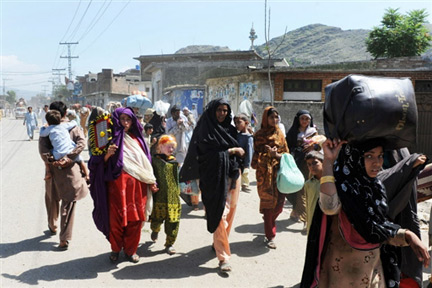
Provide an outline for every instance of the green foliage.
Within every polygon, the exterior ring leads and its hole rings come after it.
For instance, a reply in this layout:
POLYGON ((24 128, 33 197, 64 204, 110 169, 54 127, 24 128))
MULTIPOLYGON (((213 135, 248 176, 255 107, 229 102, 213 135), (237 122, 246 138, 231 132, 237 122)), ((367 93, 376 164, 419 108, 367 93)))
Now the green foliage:
POLYGON ((7 96, 6 97, 6 101, 12 105, 15 105, 16 101, 16 92, 12 90, 6 92, 7 96))
POLYGON ((381 57, 389 58, 409 56, 418 56, 425 52, 429 46, 431 46, 432 37, 429 33, 427 28, 422 24, 426 23, 426 19, 428 15, 425 9, 409 11, 407 15, 403 15, 398 12, 398 9, 388 8, 383 17, 380 27, 374 27, 366 40, 367 50, 369 52, 376 58, 381 57))
POLYGON ((53 95, 55 95, 52 100, 53 101, 61 101, 65 103, 67 105, 71 104, 70 101, 70 100, 72 96, 72 91, 68 90, 66 86, 67 85, 60 85, 55 87, 53 95))

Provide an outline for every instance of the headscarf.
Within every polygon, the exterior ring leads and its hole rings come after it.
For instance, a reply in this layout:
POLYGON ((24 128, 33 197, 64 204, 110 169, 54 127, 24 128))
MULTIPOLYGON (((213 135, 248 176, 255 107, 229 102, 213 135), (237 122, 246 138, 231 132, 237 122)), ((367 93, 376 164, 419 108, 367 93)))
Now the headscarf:
MULTIPOLYGON (((385 142, 380 139, 371 139, 361 143, 345 144, 340 151, 337 159, 334 164, 334 175, 338 196, 341 202, 343 211, 354 228, 368 243, 381 244, 385 242, 388 238, 395 236, 400 226, 390 222, 387 218, 388 207, 385 188, 381 181, 377 178, 372 178, 367 175, 364 162, 364 153, 378 146, 385 147, 385 142)), ((300 287, 309 287, 313 280, 319 256, 318 244, 320 241, 320 230, 328 231, 330 224, 325 227, 321 227, 321 219, 325 217, 317 205, 308 237, 308 241, 306 253, 306 258, 302 280, 300 287)), ((397 255, 384 244, 380 250, 381 260, 386 283, 388 287, 395 287, 399 282, 400 273, 397 263, 397 255), (393 282, 393 286, 388 284, 393 282)), ((342 234, 345 232, 341 225, 340 230, 342 234)))
POLYGON ((268 126, 268 119, 271 114, 275 112, 279 114, 273 106, 270 106, 265 108, 262 116, 261 129, 254 134, 254 151, 253 162, 257 163, 256 174, 257 172, 258 191, 260 198, 260 212, 264 209, 271 209, 277 206, 278 192, 276 184, 276 178, 279 167, 280 160, 270 156, 268 152, 265 149, 265 145, 269 145, 271 147, 278 147, 278 153, 288 153, 289 151, 285 139, 285 137, 277 125, 273 126, 268 126))
POLYGON ((205 110, 199 120, 193 134, 184 163, 180 172, 180 182, 184 182, 188 180, 200 179, 200 189, 202 192, 202 200, 206 208, 207 220, 207 228, 210 233, 214 232, 218 226, 222 216, 225 205, 228 188, 228 178, 236 179, 239 177, 240 159, 234 155, 230 156, 227 150, 234 147, 238 147, 239 145, 236 139, 237 131, 231 124, 232 119, 230 106, 226 100, 222 99, 216 99, 209 102, 205 110), (216 117, 216 110, 221 105, 226 105, 228 108, 228 113, 223 123, 219 123, 216 117))
POLYGON ((293 123, 288 132, 286 136, 286 139, 289 149, 292 150, 297 146, 297 136, 299 132, 300 122, 299 117, 305 114, 309 115, 311 120, 310 121, 309 127, 314 127, 312 114, 307 110, 299 110, 294 118, 293 123))
POLYGON ((132 118, 132 124, 128 132, 134 135, 141 145, 146 156, 151 160, 149 150, 142 135, 142 126, 137 119, 132 109, 128 107, 120 107, 115 110, 112 115, 112 139, 110 144, 115 144, 118 146, 117 153, 111 156, 105 164, 104 159, 104 155, 91 155, 88 165, 90 172, 90 190, 94 203, 94 209, 92 214, 96 227, 106 236, 107 240, 109 236, 109 217, 107 193, 107 187, 106 182, 115 180, 120 176, 123 166, 123 149, 125 132, 123 127, 120 122, 120 115, 125 114, 132 118))

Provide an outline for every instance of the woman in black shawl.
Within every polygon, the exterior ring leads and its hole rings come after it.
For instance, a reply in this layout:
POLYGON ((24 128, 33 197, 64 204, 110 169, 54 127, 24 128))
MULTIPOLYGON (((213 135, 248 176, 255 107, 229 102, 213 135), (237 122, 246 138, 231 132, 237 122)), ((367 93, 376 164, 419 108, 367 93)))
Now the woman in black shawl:
POLYGON ((383 149, 385 142, 379 139, 372 139, 365 142, 352 145, 345 142, 327 140, 323 145, 324 152, 323 175, 320 180, 321 184, 319 204, 321 209, 316 208, 308 239, 305 264, 302 278, 301 287, 399 287, 400 272, 397 265, 397 255, 384 244, 396 246, 411 246, 419 261, 423 261, 426 268, 429 264, 430 258, 426 247, 413 232, 401 228, 387 219, 388 210, 386 192, 383 184, 377 177, 383 163, 383 149))
POLYGON ((232 119, 230 105, 223 99, 211 100, 200 118, 194 131, 185 160, 180 172, 180 181, 199 179, 199 186, 202 193, 202 199, 206 210, 208 231, 213 234, 213 245, 219 260, 219 266, 222 272, 232 271, 229 262, 231 254, 228 239, 234 215, 239 194, 240 182, 240 158, 244 156, 244 150, 240 148, 236 138, 237 131, 231 123, 232 119))

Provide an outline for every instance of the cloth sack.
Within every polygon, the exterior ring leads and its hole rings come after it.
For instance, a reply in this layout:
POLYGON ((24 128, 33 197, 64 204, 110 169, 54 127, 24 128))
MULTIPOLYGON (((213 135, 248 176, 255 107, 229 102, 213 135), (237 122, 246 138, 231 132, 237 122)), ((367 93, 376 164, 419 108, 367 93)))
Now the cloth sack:
POLYGON ((199 189, 198 184, 196 180, 188 180, 190 181, 182 182, 180 183, 180 187, 181 193, 188 195, 196 196, 199 195, 199 189))
POLYGON ((358 75, 350 75, 325 87, 324 128, 327 138, 338 138, 352 142, 361 142, 373 138, 383 138, 387 140, 387 149, 398 149, 404 147, 413 147, 416 143, 417 122, 418 114, 413 86, 410 78, 399 78, 377 77, 358 75))
POLYGON ((302 189, 304 184, 304 176, 298 168, 292 155, 288 153, 283 153, 280 162, 280 167, 277 174, 277 187, 280 193, 287 194, 294 193, 302 189))

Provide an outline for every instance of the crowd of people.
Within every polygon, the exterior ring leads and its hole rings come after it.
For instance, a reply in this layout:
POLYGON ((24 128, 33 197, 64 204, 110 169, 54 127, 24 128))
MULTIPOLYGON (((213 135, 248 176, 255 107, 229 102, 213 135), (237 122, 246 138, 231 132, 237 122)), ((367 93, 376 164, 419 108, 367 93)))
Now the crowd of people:
MULTIPOLYGON (((275 107, 269 106, 264 109, 259 129, 254 130, 251 124, 255 119, 244 113, 234 114, 229 103, 223 99, 216 99, 209 102, 198 119, 187 107, 172 106, 168 115, 160 115, 150 107, 142 116, 129 107, 114 108, 109 114, 102 109, 89 109, 81 114, 88 122, 76 120, 80 116, 69 111, 63 102, 57 101, 46 107, 45 116, 39 139, 39 152, 46 165, 45 189, 49 231, 53 236, 60 230, 59 250, 67 250, 71 239, 76 201, 86 196, 89 190, 94 202, 93 219, 97 228, 104 234, 111 246, 110 261, 114 263, 119 261, 121 250, 129 261, 136 263, 140 260, 137 254, 143 222, 150 222, 152 242, 158 241, 162 225, 166 234, 165 249, 170 256, 176 253, 174 246, 179 233, 182 209, 181 200, 182 184, 197 181, 200 192, 190 196, 193 209, 198 209, 200 194, 205 211, 208 232, 213 234, 212 248, 219 262, 219 268, 222 273, 231 272, 229 235, 233 226, 240 191, 250 193, 249 173, 255 169, 257 189, 260 203, 258 212, 262 214, 266 248, 276 249, 276 221, 288 199, 292 206, 290 218, 294 221, 304 223, 303 233, 308 235, 307 248, 301 287, 396 287, 408 278, 421 286, 421 265, 428 266, 430 259, 426 246, 421 243, 415 219, 406 220, 408 214, 417 209, 411 198, 413 181, 429 159, 424 155, 398 151, 386 156, 386 139, 372 139, 359 143, 348 143, 339 139, 325 139, 313 122, 313 115, 307 110, 299 110, 286 134, 281 122, 281 115, 275 107), (110 117, 111 140, 101 154, 91 154, 88 164, 89 174, 79 155, 86 146, 87 127, 91 121, 103 115, 110 117), (278 189, 277 177, 283 154, 291 154, 306 181, 302 189, 294 193, 286 194, 278 189), (394 176, 402 170, 406 177, 394 176), (403 192, 401 187, 410 187, 408 192, 403 192), (402 199, 411 205, 401 205, 402 199)), ((30 108, 25 123, 31 140, 37 121, 30 108)))

